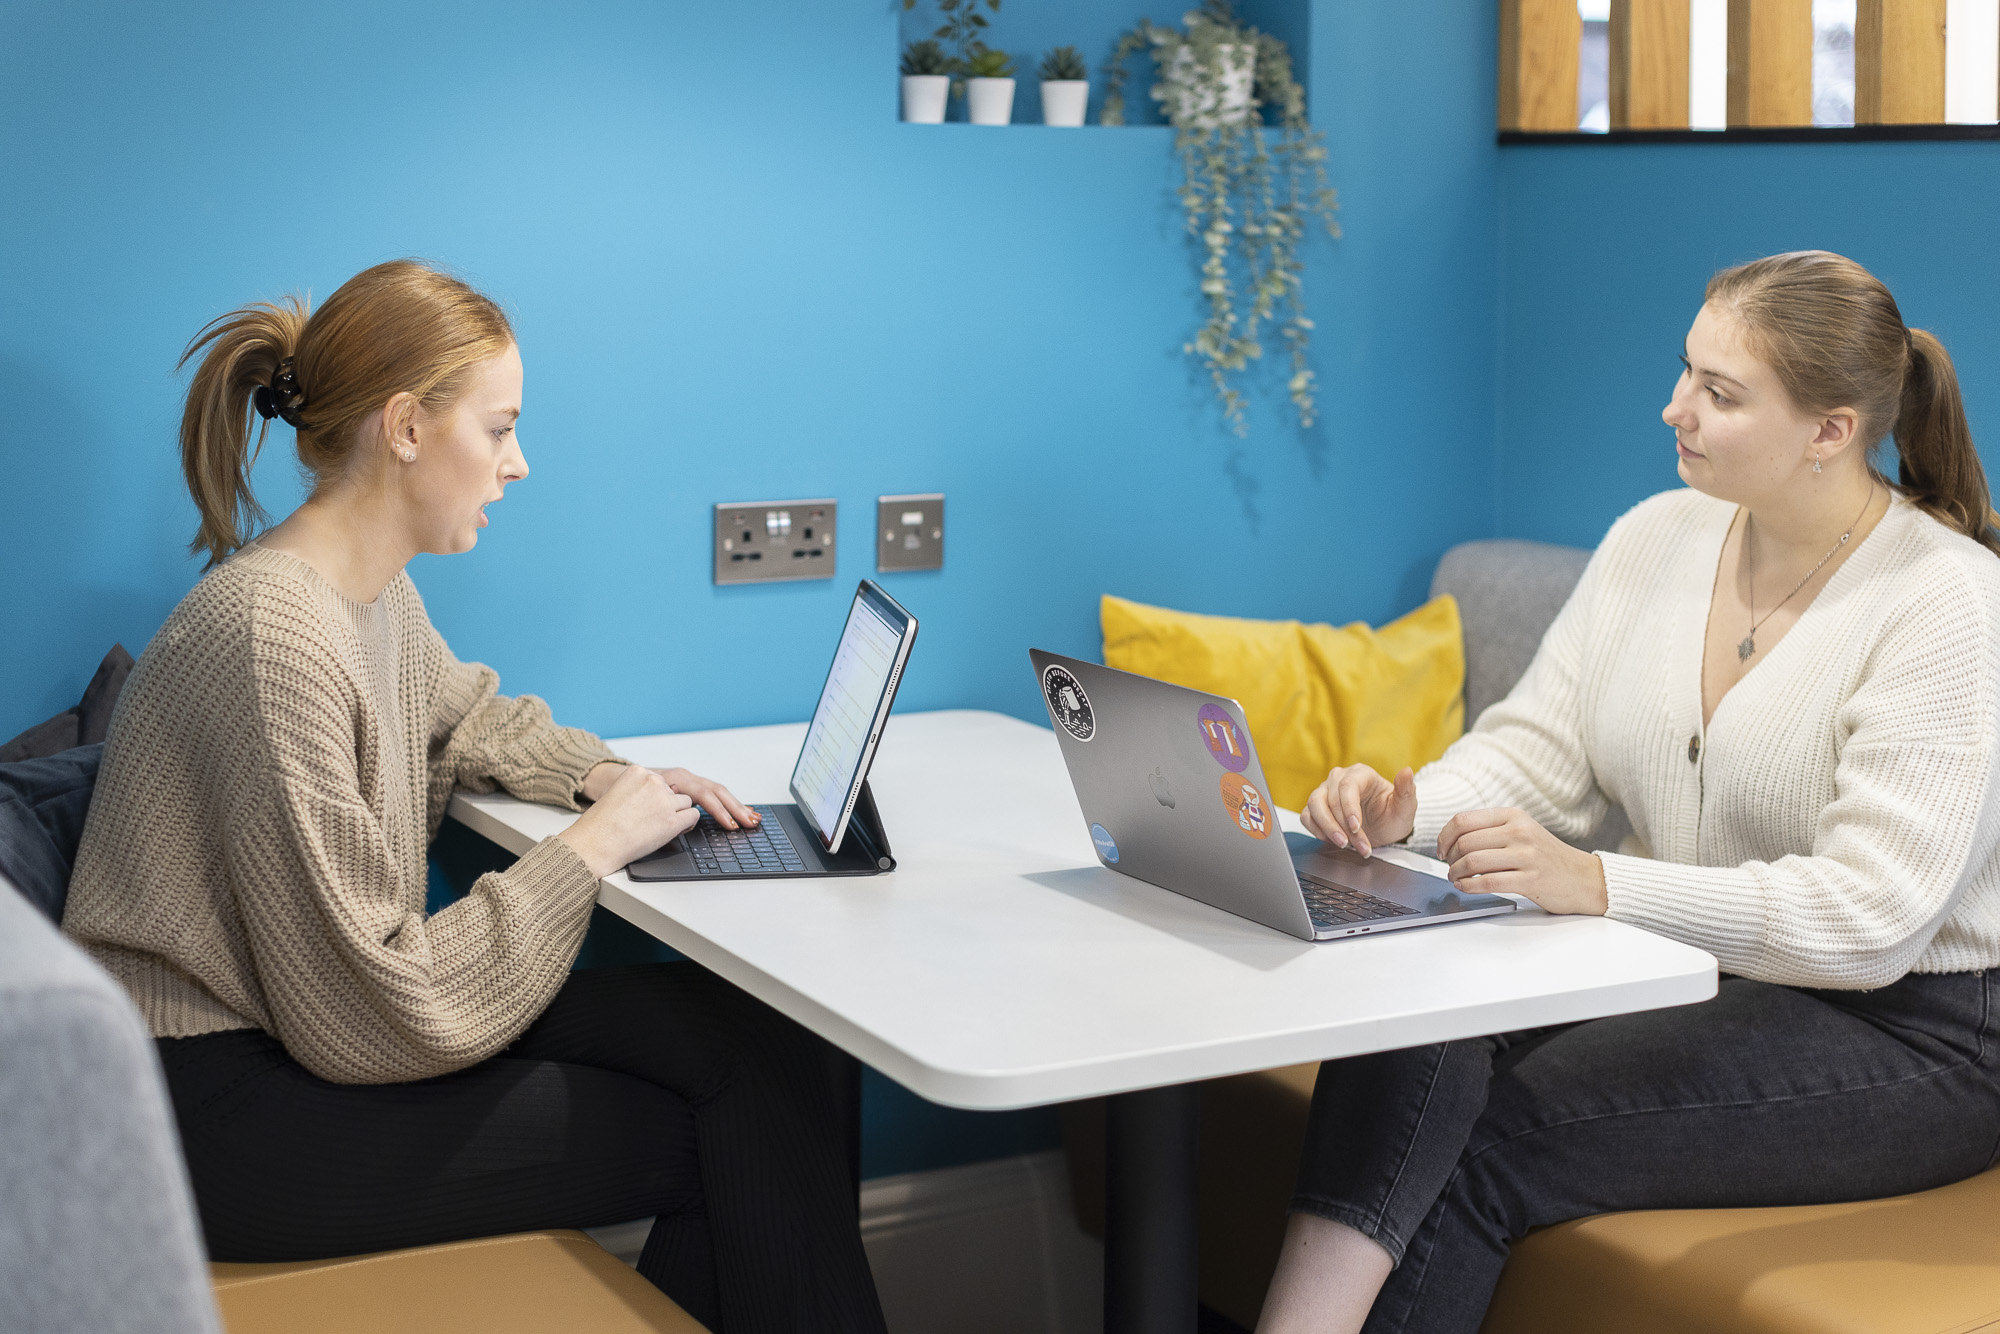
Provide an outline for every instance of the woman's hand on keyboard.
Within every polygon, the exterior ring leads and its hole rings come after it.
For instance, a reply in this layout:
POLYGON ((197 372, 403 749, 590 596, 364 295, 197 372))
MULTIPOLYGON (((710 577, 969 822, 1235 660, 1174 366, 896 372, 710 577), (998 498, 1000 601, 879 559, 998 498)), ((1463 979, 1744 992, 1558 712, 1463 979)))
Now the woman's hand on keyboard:
POLYGON ((726 828, 757 828, 762 818, 754 809, 738 800, 725 786, 681 768, 657 770, 675 790, 691 798, 726 828))
POLYGON ((1416 803, 1412 770, 1404 768, 1392 783, 1366 764, 1333 768, 1324 782, 1310 795, 1301 815, 1302 823, 1311 835, 1342 849, 1350 847, 1364 856, 1370 856, 1375 846, 1401 841, 1412 832, 1416 803))
POLYGON ((561 836, 598 878, 603 877, 678 837, 698 821, 700 813, 691 797, 676 790, 663 773, 637 765, 626 765, 597 799, 561 836))

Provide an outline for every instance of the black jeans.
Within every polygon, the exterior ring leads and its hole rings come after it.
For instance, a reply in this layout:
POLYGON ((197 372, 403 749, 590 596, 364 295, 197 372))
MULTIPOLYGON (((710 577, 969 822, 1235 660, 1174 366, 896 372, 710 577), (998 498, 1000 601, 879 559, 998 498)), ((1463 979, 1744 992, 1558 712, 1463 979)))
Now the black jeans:
POLYGON ((1952 1183, 1993 1165, 2000 1147, 2000 1007, 1994 1004, 1998 973, 1911 976, 1873 992, 1807 990, 1726 977, 1715 999, 1704 1004, 1328 1062, 1319 1073, 1294 1209, 1349 1225, 1380 1243, 1398 1263, 1371 1312, 1365 1331, 1476 1334, 1514 1239, 1539 1226, 1609 1211, 1806 1204, 1884 1197, 1952 1183))
POLYGON ((855 1106, 849 1058, 738 989, 689 962, 576 971, 537 1021, 505 1053, 454 1074, 402 1085, 335 1085, 309 1073, 272 1037, 255 1029, 158 1042, 210 1253, 218 1261, 267 1261, 338 1256, 533 1229, 598 1226, 657 1214, 638 1268, 710 1329, 731 1334, 820 1331, 882 1332, 884 1322, 858 1232, 855 1106))

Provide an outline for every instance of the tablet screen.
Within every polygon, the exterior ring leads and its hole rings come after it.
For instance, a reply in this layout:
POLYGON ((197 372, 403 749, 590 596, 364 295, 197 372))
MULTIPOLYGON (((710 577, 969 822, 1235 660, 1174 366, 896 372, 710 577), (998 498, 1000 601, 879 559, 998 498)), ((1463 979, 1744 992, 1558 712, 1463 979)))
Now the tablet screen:
POLYGON ((872 583, 864 582, 856 595, 791 780, 792 795, 817 828, 827 848, 834 850, 865 772, 873 731, 890 693, 904 649, 905 636, 915 625, 909 614, 872 583))

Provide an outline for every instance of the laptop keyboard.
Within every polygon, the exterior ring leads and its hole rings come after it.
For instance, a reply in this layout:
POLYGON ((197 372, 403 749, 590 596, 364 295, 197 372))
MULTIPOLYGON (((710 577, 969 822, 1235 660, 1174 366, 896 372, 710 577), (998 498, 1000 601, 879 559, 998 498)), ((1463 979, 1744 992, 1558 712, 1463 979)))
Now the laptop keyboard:
POLYGON ((1328 885, 1300 877, 1299 884, 1312 920, 1316 927, 1331 927, 1358 922, 1416 914, 1417 910, 1359 891, 1343 887, 1328 885))
POLYGON ((698 873, 704 875, 773 875, 805 872, 805 862, 790 840, 772 806, 752 806, 764 818, 756 829, 726 829, 704 810, 700 821, 682 837, 698 873))

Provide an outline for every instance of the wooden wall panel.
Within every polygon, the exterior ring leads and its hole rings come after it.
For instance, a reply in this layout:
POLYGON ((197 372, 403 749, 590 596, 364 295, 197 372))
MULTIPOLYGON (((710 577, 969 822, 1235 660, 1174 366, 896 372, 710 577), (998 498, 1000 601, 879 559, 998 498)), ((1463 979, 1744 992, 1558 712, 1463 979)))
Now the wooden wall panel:
POLYGON ((1575 131, 1578 124, 1577 92, 1581 23, 1575 0, 1500 0, 1499 127, 1504 130, 1575 131))
POLYGON ((1857 124, 1909 123, 1938 124, 1945 120, 1946 0, 1857 0, 1855 67, 1856 84, 1855 107, 1857 124))
POLYGON ((1689 123, 1689 0, 1613 0, 1610 11, 1609 110, 1612 129, 1651 129, 1686 128, 1689 123))
POLYGON ((1812 123, 1812 63, 1813 29, 1811 0, 1728 0, 1727 122, 1731 126, 1804 126, 1812 123))

